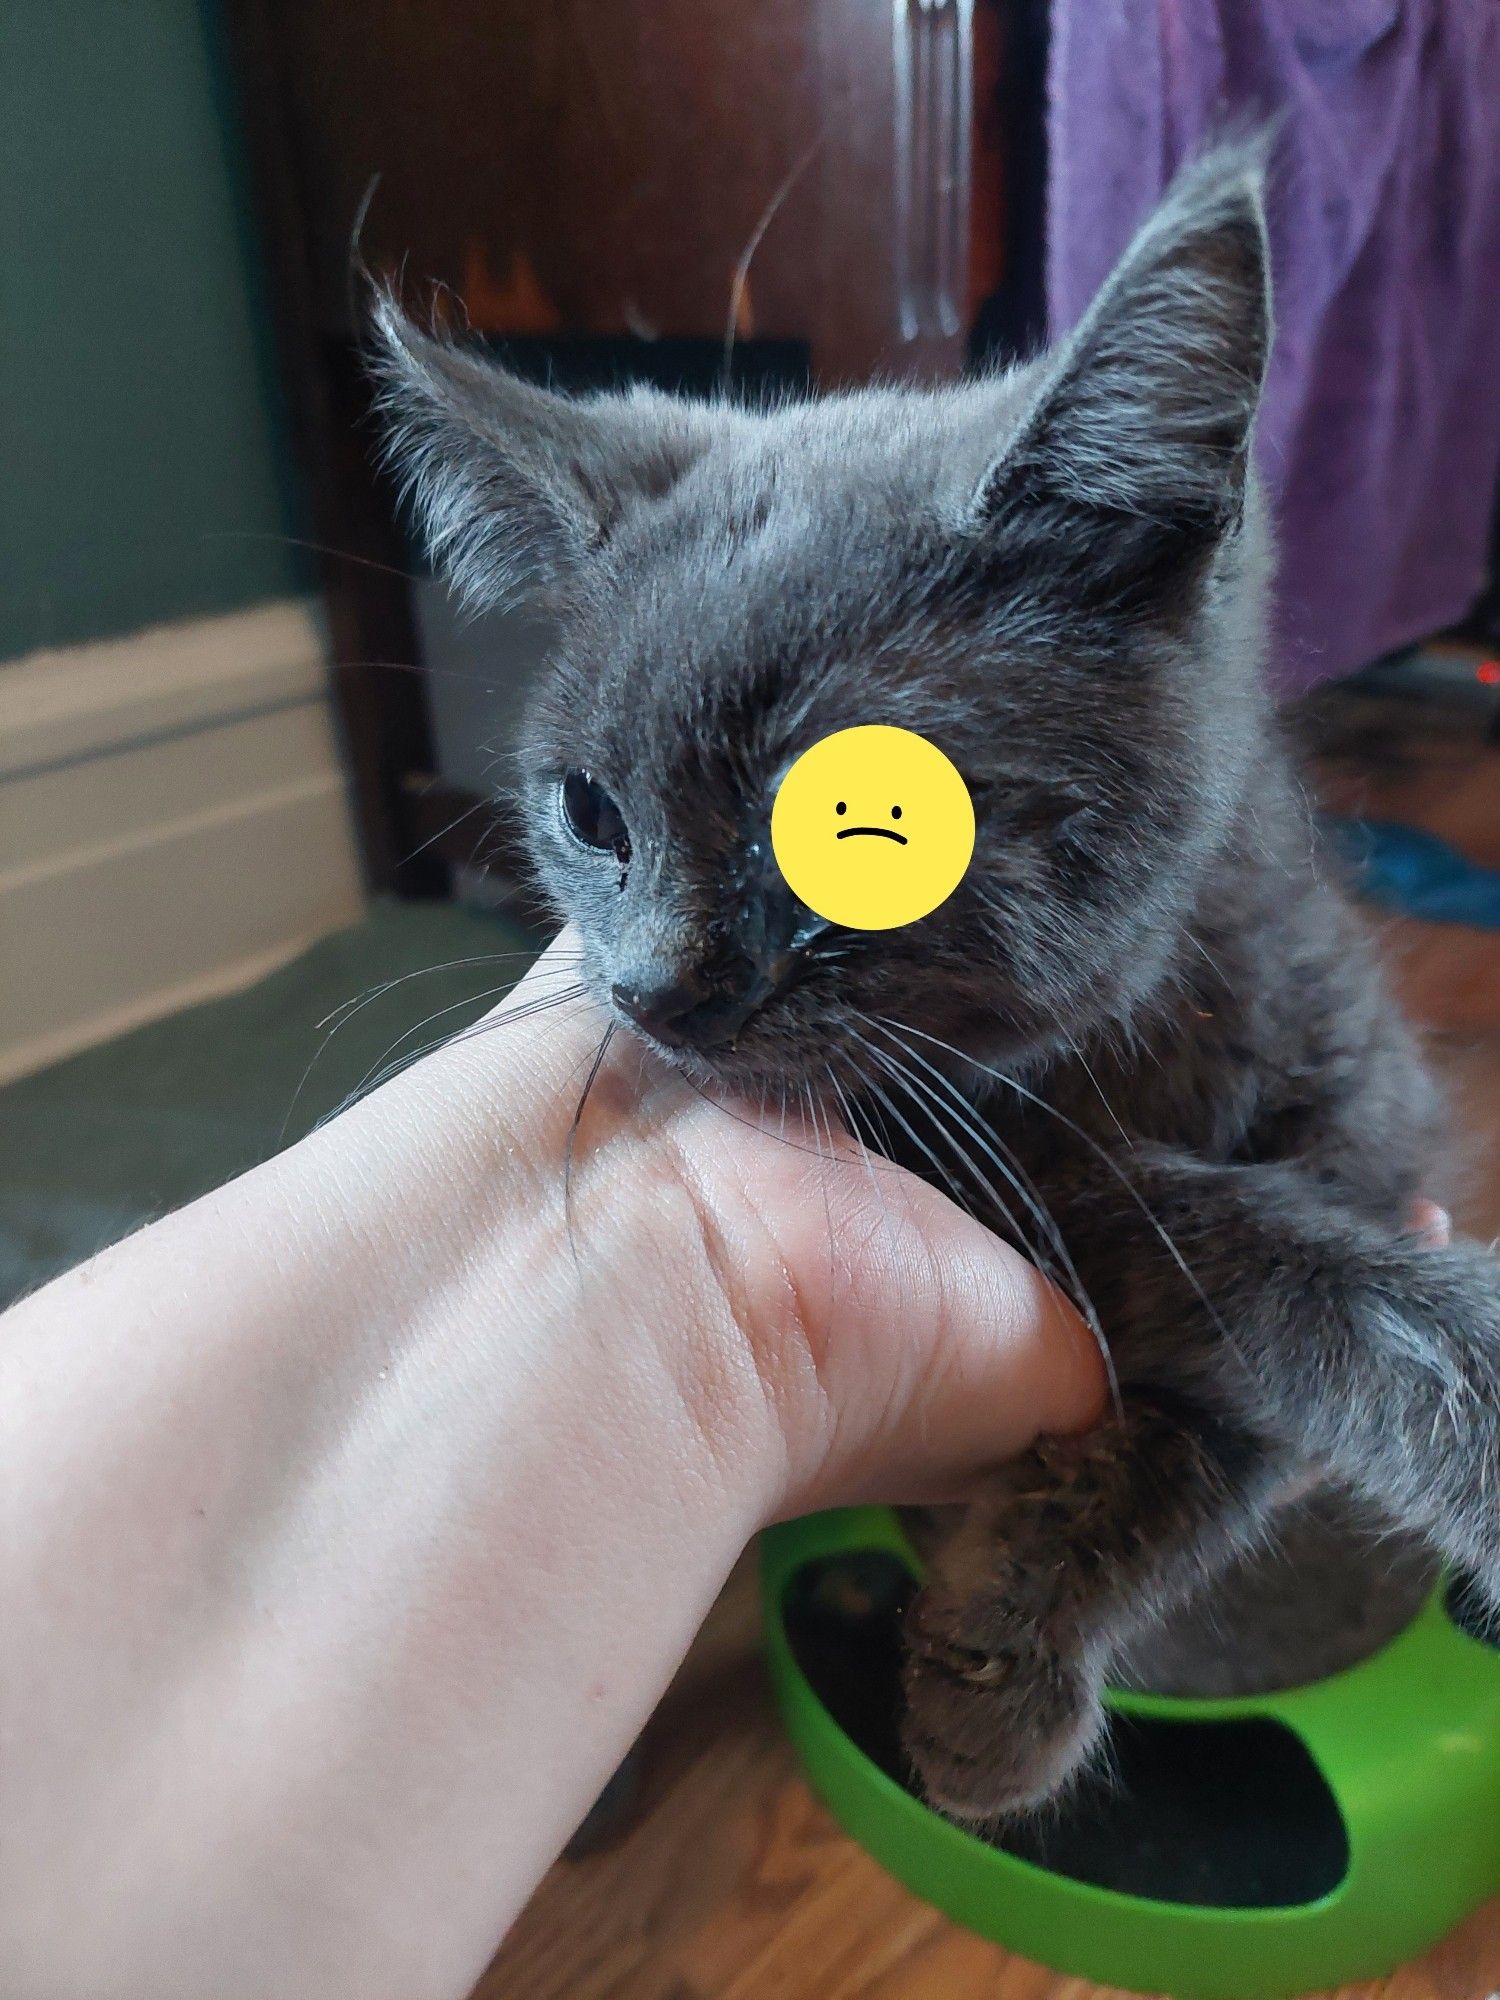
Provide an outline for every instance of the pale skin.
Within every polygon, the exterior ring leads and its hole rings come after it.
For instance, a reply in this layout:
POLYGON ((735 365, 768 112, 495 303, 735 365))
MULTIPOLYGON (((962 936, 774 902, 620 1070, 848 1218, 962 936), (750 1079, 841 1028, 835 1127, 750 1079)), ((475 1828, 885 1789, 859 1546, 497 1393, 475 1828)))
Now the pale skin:
POLYGON ((134 1236, 15 1307, 0 1324, 0 1731, 0 1987, 38 2000, 283 1995, 458 2000, 637 1734, 747 1538, 772 1518, 866 1498, 958 1497, 982 1467, 1045 1432, 1088 1424, 1105 1396, 1100 1360, 1076 1315, 1030 1266, 924 1184, 838 1140, 834 1159, 738 1121, 624 1053, 601 1071, 576 1148, 570 1237, 561 1187, 568 1128, 602 1025, 586 1002, 520 1017, 522 1007, 571 976, 564 939, 485 1032, 442 1049, 267 1165, 134 1236))

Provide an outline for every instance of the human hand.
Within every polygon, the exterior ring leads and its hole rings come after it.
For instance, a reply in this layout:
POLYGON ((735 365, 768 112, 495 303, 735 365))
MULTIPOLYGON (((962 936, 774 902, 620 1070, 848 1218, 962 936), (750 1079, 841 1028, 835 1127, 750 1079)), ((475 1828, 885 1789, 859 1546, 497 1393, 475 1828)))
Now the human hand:
POLYGON ((866 1151, 849 1135, 711 1100, 617 1035, 595 1077, 571 1144, 571 1186, 564 1215, 568 1133, 604 1028, 593 1008, 544 1005, 562 985, 574 945, 565 933, 491 1019, 505 1042, 506 1100, 494 1110, 534 1166, 536 1198, 553 1213, 560 1287, 572 1276, 582 1298, 610 1295, 617 1329, 640 1317, 676 1351, 684 1402, 718 1458, 764 1456, 763 1508, 773 1515, 871 1499, 958 1498, 969 1478, 1043 1433, 1086 1425, 1102 1405, 1106 1376, 1094 1341, 1071 1304, 1020 1255, 925 1182, 866 1151))

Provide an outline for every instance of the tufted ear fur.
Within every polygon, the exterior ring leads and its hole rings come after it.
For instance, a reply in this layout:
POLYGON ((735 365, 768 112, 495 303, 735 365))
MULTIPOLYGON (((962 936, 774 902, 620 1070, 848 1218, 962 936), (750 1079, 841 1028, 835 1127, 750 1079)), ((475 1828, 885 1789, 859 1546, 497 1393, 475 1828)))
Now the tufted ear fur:
POLYGON ((1219 148, 1185 171, 1135 238, 1079 326, 1042 365, 1039 384, 1012 437, 984 473, 973 496, 971 526, 1087 551, 1091 579, 1122 607, 1172 588, 1238 524, 1244 504, 1252 429, 1272 338, 1268 260, 1261 196, 1265 146, 1258 142, 1219 148))
POLYGON ((523 382, 481 351, 417 329, 388 289, 379 288, 372 304, 370 364, 388 434, 387 452, 430 555, 462 598, 478 607, 505 599, 522 580, 559 588, 608 537, 627 506, 665 493, 705 449, 711 431, 707 413, 648 389, 576 399, 523 382))

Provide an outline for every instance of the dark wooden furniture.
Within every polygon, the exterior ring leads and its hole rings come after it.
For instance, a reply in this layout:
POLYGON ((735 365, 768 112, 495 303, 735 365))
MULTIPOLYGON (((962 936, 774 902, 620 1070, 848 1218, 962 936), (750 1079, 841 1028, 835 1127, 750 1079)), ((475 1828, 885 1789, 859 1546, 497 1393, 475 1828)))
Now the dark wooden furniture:
POLYGON ((766 343, 805 356, 805 374, 818 385, 950 374, 962 367, 977 327, 1011 345, 1036 321, 1041 0, 560 0, 227 0, 231 43, 299 456, 307 470, 331 616, 337 683, 368 876, 373 887, 420 895, 442 887, 441 858, 474 849, 472 820, 446 849, 439 827, 465 803, 435 780, 401 532, 378 472, 357 354, 357 289, 351 285, 351 231, 375 176, 359 249, 372 270, 397 273, 413 303, 463 319, 477 334, 524 341, 530 359, 568 379, 583 351, 619 374, 660 373, 663 354, 697 355, 701 378, 713 382, 731 311, 742 356, 766 343))

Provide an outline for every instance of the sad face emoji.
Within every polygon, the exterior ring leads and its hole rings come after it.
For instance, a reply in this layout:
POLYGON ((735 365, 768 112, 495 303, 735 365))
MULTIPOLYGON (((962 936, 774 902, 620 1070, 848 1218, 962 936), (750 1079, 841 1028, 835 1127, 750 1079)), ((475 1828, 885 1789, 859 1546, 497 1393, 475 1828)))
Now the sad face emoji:
POLYGON ((845 927, 868 930, 892 929, 915 921, 939 907, 959 884, 971 859, 975 838, 974 809, 964 780, 946 755, 920 734, 892 726, 868 725, 842 730, 821 740, 797 759, 783 778, 772 807, 771 836, 776 861, 791 890, 817 915, 845 927))

